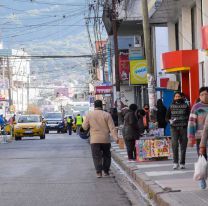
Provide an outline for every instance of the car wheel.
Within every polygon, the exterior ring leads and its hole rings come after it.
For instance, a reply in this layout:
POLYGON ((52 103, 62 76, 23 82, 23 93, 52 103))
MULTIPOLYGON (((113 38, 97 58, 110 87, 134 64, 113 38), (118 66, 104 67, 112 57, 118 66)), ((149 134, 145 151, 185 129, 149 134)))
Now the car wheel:
POLYGON ((22 137, 16 136, 15 137, 16 142, 17 141, 22 139, 22 137))
POLYGON ((40 139, 45 139, 45 134, 43 135, 42 136, 41 134, 40 139))

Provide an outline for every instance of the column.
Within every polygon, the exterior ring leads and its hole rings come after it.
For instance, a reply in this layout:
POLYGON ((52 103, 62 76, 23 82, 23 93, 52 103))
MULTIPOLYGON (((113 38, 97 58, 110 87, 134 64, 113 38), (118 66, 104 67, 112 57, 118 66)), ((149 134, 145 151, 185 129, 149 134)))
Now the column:
POLYGON ((171 22, 168 22, 168 41, 169 51, 175 51, 176 49, 176 43, 175 28, 175 24, 171 22))
POLYGON ((202 14, 203 22, 203 26, 208 26, 208 0, 202 0, 202 14))
POLYGON ((192 49, 192 37, 191 16, 191 9, 186 7, 182 7, 182 13, 181 24, 182 22, 181 29, 182 47, 183 50, 187 50, 192 49))

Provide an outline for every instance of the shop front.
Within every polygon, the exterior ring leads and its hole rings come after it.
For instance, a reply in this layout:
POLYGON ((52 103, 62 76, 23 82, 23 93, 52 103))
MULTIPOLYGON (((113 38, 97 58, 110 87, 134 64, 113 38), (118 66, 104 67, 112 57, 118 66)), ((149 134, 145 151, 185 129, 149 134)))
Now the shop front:
POLYGON ((164 53, 162 54, 163 70, 167 73, 179 73, 180 75, 180 87, 181 93, 182 91, 189 100, 190 98, 190 103, 192 106, 198 97, 199 85, 199 65, 198 54, 198 50, 181 50, 179 51, 170 52, 164 53))
POLYGON ((207 70, 208 66, 208 26, 204 26, 201 31, 202 35, 202 50, 203 51, 199 52, 200 64, 200 78, 199 76, 200 80, 200 86, 208 86, 208 68, 207 70))

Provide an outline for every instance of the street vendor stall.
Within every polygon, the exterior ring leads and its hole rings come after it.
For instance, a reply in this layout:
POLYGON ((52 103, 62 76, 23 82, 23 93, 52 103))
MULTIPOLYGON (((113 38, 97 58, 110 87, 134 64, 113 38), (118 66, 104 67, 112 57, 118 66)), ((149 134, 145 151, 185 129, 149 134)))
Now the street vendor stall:
POLYGON ((170 137, 168 136, 144 136, 146 137, 141 137, 138 141, 137 139, 136 143, 137 161, 141 162, 142 161, 146 161, 165 158, 167 159, 170 155, 170 137))

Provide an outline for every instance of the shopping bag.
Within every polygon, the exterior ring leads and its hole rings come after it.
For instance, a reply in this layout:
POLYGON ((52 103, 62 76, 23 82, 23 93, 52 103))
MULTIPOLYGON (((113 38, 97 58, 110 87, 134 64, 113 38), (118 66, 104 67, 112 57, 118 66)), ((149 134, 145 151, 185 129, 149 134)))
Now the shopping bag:
POLYGON ((203 179, 207 179, 207 162, 204 156, 202 155, 200 155, 197 162, 195 164, 195 169, 193 179, 196 181, 203 179))

